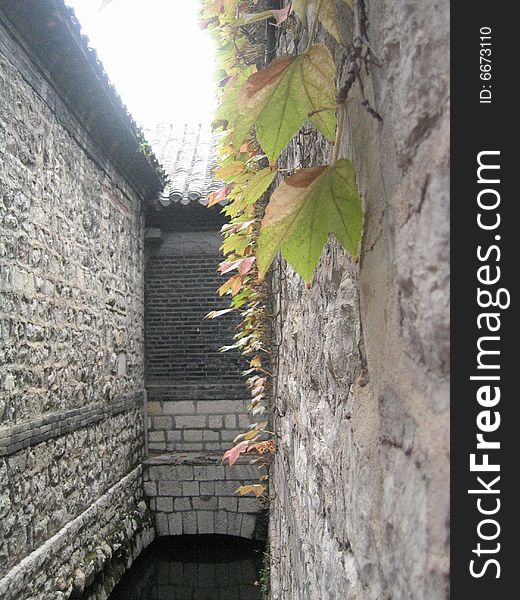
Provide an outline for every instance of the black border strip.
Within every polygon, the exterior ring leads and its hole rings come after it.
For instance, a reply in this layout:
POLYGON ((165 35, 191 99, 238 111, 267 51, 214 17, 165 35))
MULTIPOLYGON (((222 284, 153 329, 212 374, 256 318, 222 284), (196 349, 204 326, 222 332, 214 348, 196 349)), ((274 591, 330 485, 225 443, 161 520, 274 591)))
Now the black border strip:
POLYGON ((516 563, 517 498, 514 489, 517 479, 518 448, 515 443, 519 398, 515 379, 516 363, 516 338, 519 332, 517 300, 513 288, 518 270, 515 260, 518 254, 515 213, 519 198, 513 184, 519 167, 515 164, 518 151, 512 148, 513 133, 517 126, 514 88, 516 77, 513 26, 517 20, 509 13, 509 5, 477 1, 470 3, 451 3, 451 70, 452 108, 451 140, 452 152, 451 193, 452 292, 451 311, 452 324, 451 501, 451 578, 453 598, 473 600, 507 598, 515 595, 516 563), (500 387, 500 401, 493 407, 487 407, 478 402, 478 391, 489 385, 494 398, 496 387, 500 387), (499 417, 501 422, 495 430, 483 433, 485 441, 500 442, 500 449, 477 449, 477 434, 482 433, 478 423, 493 429, 499 417), (481 179, 494 180, 499 172, 500 183, 478 182, 478 155, 483 152, 501 152, 480 155, 481 162, 500 166, 498 170, 481 171, 481 179), (490 464, 499 466, 500 471, 470 471, 470 455, 475 454, 475 462, 482 465, 486 453, 490 464), (484 211, 477 205, 478 194, 484 189, 493 189, 481 197, 485 202, 500 197, 497 209, 484 211), (489 292, 503 306, 485 307, 487 295, 482 295, 480 307, 477 296, 478 287, 489 292), (488 223, 495 223, 499 213, 501 222, 495 229, 485 230, 477 224, 478 213, 488 223), (478 368, 479 346, 500 353, 481 355, 481 365, 499 365, 496 369, 478 368), (489 269, 480 271, 481 278, 495 279, 500 267, 500 280, 493 284, 478 282, 478 269, 487 265, 489 269), (489 317, 489 323, 500 328, 491 332, 482 313, 495 313, 499 317, 489 317), (511 305, 506 308, 506 292, 497 297, 500 288, 511 292, 511 305), (483 52, 492 62, 480 61, 481 50, 490 47, 492 53, 483 52), (489 71, 482 65, 491 64, 490 78, 483 74, 489 71), (487 28, 491 29, 490 40, 486 39, 487 28), (489 379, 471 380, 472 375, 489 379), (490 380, 488 376, 498 376, 501 380, 490 380), (473 565, 474 577, 470 572, 472 559, 473 565), (484 336, 496 336, 485 341, 484 336), (477 255, 479 245, 481 258, 477 255))

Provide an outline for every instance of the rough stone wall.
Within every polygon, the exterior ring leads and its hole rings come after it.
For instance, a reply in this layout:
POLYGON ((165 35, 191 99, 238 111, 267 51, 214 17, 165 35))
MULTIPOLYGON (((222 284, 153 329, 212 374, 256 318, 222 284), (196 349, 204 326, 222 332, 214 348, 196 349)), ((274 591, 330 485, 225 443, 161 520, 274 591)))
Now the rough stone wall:
POLYGON ((2 121, 0 132, 0 190, 0 247, 2 266, 0 281, 2 341, 1 350, 0 422, 5 425, 33 419, 45 414, 83 406, 93 402, 120 398, 144 388, 142 283, 143 275, 143 218, 138 200, 122 179, 100 167, 62 125, 48 104, 59 101, 50 90, 44 99, 25 80, 25 75, 5 56, 0 61, 0 114, 2 121))
MULTIPOLYGON (((281 437, 271 478, 271 598, 276 599, 440 600, 448 597, 449 439, 448 394, 449 336, 449 254, 448 195, 449 127, 448 2, 370 0, 367 4, 370 42, 382 65, 364 76, 365 93, 384 121, 380 124, 363 109, 357 84, 349 103, 345 152, 354 162, 365 207, 365 227, 360 262, 355 264, 335 241, 327 244, 310 291, 284 263, 275 268, 274 284, 280 316, 277 325, 280 346, 275 393, 275 428, 281 437)), ((288 166, 319 164, 331 151, 321 139, 304 136, 287 153, 288 166)), ((342 64, 343 52, 322 32, 333 51, 338 65, 342 64)), ((348 14, 341 25, 348 36, 351 23, 348 14)))
POLYGON ((127 568, 139 554, 154 538, 155 532, 142 498, 142 468, 137 467, 88 507, 85 511, 69 522, 54 535, 48 539, 24 560, 19 563, 0 580, 0 597, 4 600, 60 600, 71 597, 106 598, 124 572, 124 568, 115 570, 114 566, 122 564, 127 568))
POLYGON ((100 152, 33 57, 3 28, 0 15, 0 494, 0 597, 7 599, 69 597, 76 568, 92 570, 88 556, 98 546, 113 541, 131 546, 136 529, 127 524, 127 515, 133 513, 140 498, 141 472, 135 470, 143 454, 144 327, 143 274, 144 221, 142 198, 100 152), (131 471, 135 474, 130 485, 125 477, 131 471))

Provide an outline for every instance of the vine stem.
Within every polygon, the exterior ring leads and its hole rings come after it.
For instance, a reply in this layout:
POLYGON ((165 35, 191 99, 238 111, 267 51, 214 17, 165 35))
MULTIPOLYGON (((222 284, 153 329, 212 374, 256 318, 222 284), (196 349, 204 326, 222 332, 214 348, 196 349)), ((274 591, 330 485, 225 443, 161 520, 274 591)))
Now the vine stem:
POLYGON ((312 45, 317 30, 319 19, 319 14, 323 0, 318 0, 314 14, 313 19, 309 33, 307 47, 305 51, 306 53, 312 45))
POLYGON ((332 160, 330 164, 331 167, 334 167, 339 159, 340 154, 341 144, 343 137, 345 125, 346 109, 346 101, 340 101, 337 106, 338 110, 338 121, 332 160))

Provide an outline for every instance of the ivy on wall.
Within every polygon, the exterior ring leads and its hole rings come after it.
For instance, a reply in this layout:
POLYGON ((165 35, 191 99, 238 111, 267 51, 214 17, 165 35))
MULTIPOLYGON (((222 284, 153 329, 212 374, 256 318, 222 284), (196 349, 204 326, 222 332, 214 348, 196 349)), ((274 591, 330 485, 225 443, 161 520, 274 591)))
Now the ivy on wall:
MULTIPOLYGON (((262 283, 278 251, 310 287, 324 246, 331 234, 356 258, 362 233, 363 214, 361 197, 357 189, 355 171, 350 161, 339 156, 344 134, 346 103, 349 90, 360 75, 362 65, 374 60, 366 37, 366 18, 364 0, 344 0, 353 12, 354 32, 344 76, 336 89, 336 68, 329 49, 315 40, 319 23, 341 44, 335 0, 294 0, 282 9, 259 10, 259 0, 204 0, 201 23, 212 32, 217 42, 221 93, 214 128, 223 132, 216 178, 223 181, 222 189, 212 194, 210 205, 228 200, 223 211, 231 220, 222 230, 224 238, 222 250, 226 257, 220 266, 221 273, 231 275, 217 293, 231 295, 230 309, 208 314, 209 319, 229 311, 239 311, 244 317, 233 344, 222 349, 238 348, 248 357, 250 368, 245 373, 252 394, 251 409, 255 416, 266 412, 265 401, 270 383, 270 375, 265 367, 269 357, 268 320, 266 312, 266 296, 262 283), (299 170, 287 176, 278 164, 280 155, 305 123, 310 123, 334 145, 329 163, 299 170), (304 22, 310 14, 307 46, 301 54, 278 56, 266 66, 255 64, 267 53, 262 45, 267 28, 284 26, 292 11, 304 22)), ((274 435, 266 430, 267 421, 260 421, 235 439, 235 445, 223 456, 232 464, 244 452, 273 452, 276 446, 274 435)), ((252 489, 240 488, 239 492, 261 494, 266 486, 260 485, 252 489)), ((381 119, 365 100, 366 109, 376 118, 381 119)))
MULTIPOLYGON (((362 65, 377 63, 367 39, 365 0, 342 0, 353 12, 353 35, 343 79, 336 89, 336 67, 328 47, 314 41, 320 23, 339 44, 343 43, 334 0, 292 0, 283 8, 259 10, 262 0, 202 0, 201 24, 213 34, 217 44, 220 84, 220 99, 213 126, 223 132, 219 150, 219 165, 215 172, 216 179, 223 182, 221 189, 211 194, 208 207, 227 201, 223 211, 230 219, 222 229, 224 239, 221 249, 225 257, 218 270, 229 278, 219 287, 218 294, 231 296, 230 308, 209 313, 205 318, 213 319, 230 312, 240 312, 242 319, 232 343, 220 350, 239 349, 249 361, 249 368, 244 372, 251 395, 250 410, 259 418, 265 413, 271 375, 266 367, 269 361, 269 319, 266 308, 267 294, 263 287, 264 279, 278 251, 310 288, 324 245, 332 234, 355 259, 362 234, 363 215, 361 198, 356 186, 355 171, 350 161, 339 156, 344 134, 347 95, 356 80, 363 89, 360 75, 362 65), (280 155, 304 124, 309 122, 334 144, 329 164, 300 169, 289 176, 277 165, 280 155), (310 15, 306 49, 300 54, 279 56, 270 62, 266 60, 265 35, 257 28, 282 27, 293 11, 304 23, 310 15)), ((262 419, 234 440, 235 446, 226 452, 223 458, 233 464, 244 452, 254 452, 262 457, 273 453, 276 446, 274 434, 266 429, 267 421, 262 419)), ((259 497, 265 490, 265 484, 241 487, 240 493, 253 493, 259 497)), ((380 121, 380 116, 364 98, 363 104, 370 114, 380 121)), ((113 1, 103 0, 101 8, 113 1)))

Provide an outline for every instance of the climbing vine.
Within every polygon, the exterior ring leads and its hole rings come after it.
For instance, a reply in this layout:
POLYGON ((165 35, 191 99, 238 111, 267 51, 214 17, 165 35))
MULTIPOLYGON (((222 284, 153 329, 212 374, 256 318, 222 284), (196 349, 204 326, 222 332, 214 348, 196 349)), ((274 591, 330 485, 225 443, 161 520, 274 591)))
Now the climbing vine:
MULTIPOLYGON (((227 201, 223 211, 231 220, 222 228, 224 260, 219 267, 221 274, 232 274, 217 292, 231 295, 231 308, 210 313, 207 317, 214 318, 231 311, 241 312, 243 319, 233 343, 222 350, 239 349, 248 358, 247 383, 252 394, 251 409, 255 416, 266 412, 265 400, 271 376, 265 365, 269 363, 268 319, 263 281, 278 251, 310 287, 315 269, 330 233, 356 258, 362 232, 362 205, 352 164, 340 155, 344 131, 347 96, 356 79, 362 88, 360 74, 362 65, 374 60, 367 38, 364 0, 343 0, 353 12, 354 29, 343 79, 336 90, 336 67, 328 47, 315 41, 319 23, 341 44, 335 0, 294 0, 283 8, 262 10, 260 0, 204 0, 202 22, 213 34, 217 42, 220 73, 220 102, 213 127, 223 132, 219 152, 219 167, 214 174, 224 185, 210 197, 210 206, 227 201), (280 155, 304 124, 309 122, 334 145, 329 164, 300 169, 289 175, 277 166, 280 155), (273 28, 283 27, 292 11, 304 22, 311 13, 306 49, 300 54, 279 56, 270 61, 272 50, 261 45, 273 28), (272 191, 276 179, 279 185, 272 191)), ((266 430, 267 420, 252 425, 250 430, 235 439, 235 445, 223 455, 232 465, 244 452, 271 453, 275 448, 275 436, 266 430)), ((239 487, 239 493, 263 494, 265 485, 239 487)), ((365 100, 363 104, 375 118, 381 119, 365 100)))

